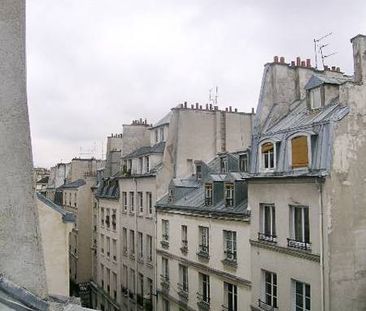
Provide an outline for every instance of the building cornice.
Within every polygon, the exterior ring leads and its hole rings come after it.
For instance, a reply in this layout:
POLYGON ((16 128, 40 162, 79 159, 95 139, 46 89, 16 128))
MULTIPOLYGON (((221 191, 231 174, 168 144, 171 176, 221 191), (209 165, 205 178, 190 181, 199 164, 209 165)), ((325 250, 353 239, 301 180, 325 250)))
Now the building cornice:
POLYGON ((201 264, 176 255, 170 253, 166 251, 159 249, 157 249, 157 254, 176 260, 188 266, 197 268, 198 269, 202 271, 205 271, 216 275, 227 280, 235 282, 239 285, 245 286, 249 288, 251 288, 251 281, 245 279, 226 272, 221 271, 207 266, 208 265, 201 264))
POLYGON ((289 248, 276 245, 275 244, 263 241, 250 240, 251 247, 252 246, 253 246, 265 249, 272 250, 272 251, 285 254, 304 259, 320 263, 320 255, 310 253, 307 251, 297 250, 289 248))

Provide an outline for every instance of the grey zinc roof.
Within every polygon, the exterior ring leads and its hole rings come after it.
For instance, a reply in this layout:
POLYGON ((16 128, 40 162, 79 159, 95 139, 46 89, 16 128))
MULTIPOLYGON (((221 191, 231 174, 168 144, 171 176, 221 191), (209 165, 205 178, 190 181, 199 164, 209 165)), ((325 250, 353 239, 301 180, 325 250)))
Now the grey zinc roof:
POLYGON ((37 198, 49 207, 56 211, 62 215, 63 222, 70 222, 74 223, 75 221, 75 215, 72 213, 65 210, 60 206, 56 204, 49 199, 45 197, 45 196, 38 192, 36 194, 37 198))
POLYGON ((332 103, 321 109, 313 111, 309 110, 306 103, 306 100, 301 101, 296 108, 274 125, 268 129, 264 134, 264 136, 271 135, 275 133, 279 133, 285 131, 297 129, 303 129, 317 124, 326 123, 332 120, 335 121, 341 120, 349 111, 349 107, 341 105, 337 103, 337 98, 332 103))
POLYGON ((167 114, 161 119, 156 123, 153 125, 152 129, 163 125, 169 124, 172 116, 172 111, 171 111, 167 114))
POLYGON ((137 149, 132 152, 124 157, 124 159, 130 158, 134 158, 145 155, 157 153, 163 153, 165 148, 165 142, 160 142, 152 146, 144 146, 137 149))
POLYGON ((81 179, 78 179, 72 182, 70 182, 61 186, 60 188, 66 188, 64 189, 71 188, 78 188, 86 184, 85 180, 81 179))
POLYGON ((199 183, 194 176, 190 178, 185 178, 187 179, 181 178, 174 178, 172 181, 173 185, 176 187, 180 187, 195 188, 199 187, 200 184, 199 183))
POLYGON ((330 84, 339 85, 344 83, 348 81, 352 81, 352 77, 343 76, 337 77, 331 77, 324 75, 318 74, 312 76, 305 86, 305 89, 311 89, 323 84, 330 84))

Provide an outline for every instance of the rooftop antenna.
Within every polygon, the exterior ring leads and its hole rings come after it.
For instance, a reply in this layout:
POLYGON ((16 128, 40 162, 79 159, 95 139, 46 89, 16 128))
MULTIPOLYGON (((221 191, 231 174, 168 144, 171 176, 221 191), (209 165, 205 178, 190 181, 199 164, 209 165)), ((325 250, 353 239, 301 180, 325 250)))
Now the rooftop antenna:
POLYGON ((329 57, 335 54, 336 54, 336 52, 326 55, 324 55, 323 49, 330 44, 326 43, 327 44, 321 44, 321 41, 326 38, 332 35, 333 33, 331 32, 317 39, 314 39, 314 46, 315 64, 315 68, 318 69, 318 54, 320 54, 321 59, 323 67, 325 66, 325 58, 329 57))

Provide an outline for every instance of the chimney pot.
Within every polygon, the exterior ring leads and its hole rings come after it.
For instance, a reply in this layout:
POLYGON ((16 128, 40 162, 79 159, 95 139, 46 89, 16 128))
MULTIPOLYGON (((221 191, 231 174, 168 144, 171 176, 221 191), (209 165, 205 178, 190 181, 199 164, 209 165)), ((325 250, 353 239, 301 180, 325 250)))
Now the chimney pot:
POLYGON ((353 48, 354 71, 354 79, 356 83, 366 82, 366 56, 365 58, 366 52, 366 36, 361 34, 358 35, 351 39, 351 41, 353 48))
POLYGON ((199 103, 196 103, 196 109, 199 109, 199 103))
POLYGON ((213 108, 212 104, 210 104, 209 107, 210 110, 214 109, 213 108))
POLYGON ((182 104, 180 104, 180 108, 183 108, 185 106, 182 104))
POLYGON ((336 70, 338 72, 340 72, 340 67, 337 67, 336 70))
POLYGON ((214 110, 218 110, 218 106, 214 106, 214 110))
POLYGON ((274 56, 274 63, 278 63, 278 56, 274 56))
POLYGON ((227 106, 225 109, 226 113, 228 110, 227 106))
POLYGON ((194 109, 194 105, 192 103, 191 105, 191 109, 194 109))
POLYGON ((311 59, 306 59, 306 67, 311 67, 311 59))
POLYGON ((301 61, 301 66, 304 67, 305 67, 305 61, 301 61))
POLYGON ((208 104, 206 104, 206 110, 208 110, 208 104))
POLYGON ((229 111, 232 112, 232 106, 229 106, 229 111))
POLYGON ((202 110, 202 105, 201 106, 200 104, 199 109, 202 110))
POLYGON ((187 108, 187 102, 184 102, 184 108, 187 108))
POLYGON ((337 69, 335 68, 337 67, 333 66, 331 67, 332 71, 335 71, 337 69))
POLYGON ((326 65, 324 65, 324 70, 328 70, 328 66, 326 65))
POLYGON ((252 107, 251 113, 254 114, 255 112, 254 107, 252 107))
POLYGON ((236 112, 238 112, 238 109, 236 108, 233 110, 236 112))
POLYGON ((302 58, 298 57, 296 59, 296 66, 300 66, 301 64, 301 59, 302 58))
POLYGON ((285 63, 285 58, 284 57, 280 57, 280 63, 283 63, 281 64, 285 63))

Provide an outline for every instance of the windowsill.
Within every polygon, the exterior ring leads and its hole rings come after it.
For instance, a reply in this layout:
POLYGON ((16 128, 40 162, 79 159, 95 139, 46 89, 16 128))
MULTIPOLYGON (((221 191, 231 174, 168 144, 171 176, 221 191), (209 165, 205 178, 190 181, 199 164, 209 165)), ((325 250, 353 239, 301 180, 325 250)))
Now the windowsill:
POLYGON ((201 251, 199 251, 196 253, 197 255, 200 259, 209 260, 210 258, 209 253, 207 252, 201 251))
POLYGON ((161 241, 160 243, 163 248, 168 249, 169 247, 169 242, 167 241, 161 241))
POLYGON ((188 246, 182 246, 180 249, 183 254, 186 255, 187 255, 188 251, 188 246))
POLYGON ((189 293, 188 291, 180 290, 178 292, 179 297, 184 300, 187 301, 188 301, 189 293))
POLYGON ((130 216, 134 216, 135 214, 135 212, 131 212, 130 210, 129 214, 130 216))
POLYGON ((143 213, 139 213, 138 216, 139 218, 143 218, 144 214, 143 216, 143 213))
POLYGON ((127 210, 122 210, 121 213, 126 214, 127 214, 127 210))
POLYGON ((203 311, 210 310, 210 305, 209 303, 202 300, 199 300, 197 303, 197 304, 199 308, 199 310, 205 310, 203 311))
POLYGON ((148 219, 153 220, 153 216, 151 215, 149 215, 144 218, 148 219))
POLYGON ((236 258, 235 260, 226 258, 220 261, 225 265, 232 267, 237 268, 238 264, 236 258))

